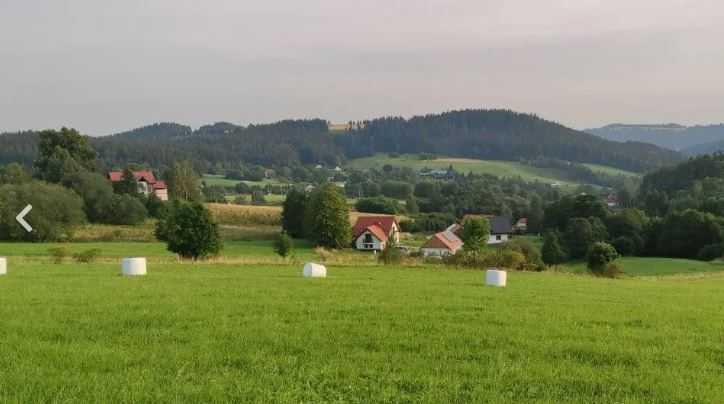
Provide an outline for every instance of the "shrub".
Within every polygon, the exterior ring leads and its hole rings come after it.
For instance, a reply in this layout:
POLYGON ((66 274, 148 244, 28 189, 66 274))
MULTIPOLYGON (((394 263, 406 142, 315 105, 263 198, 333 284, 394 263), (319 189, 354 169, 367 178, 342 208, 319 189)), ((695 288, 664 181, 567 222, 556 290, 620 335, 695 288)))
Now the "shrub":
POLYGON ((396 200, 383 197, 374 197, 370 198, 363 198, 358 200, 355 205, 356 210, 365 213, 398 214, 401 210, 399 204, 396 200))
POLYGON ((613 240, 612 244, 618 253, 623 256, 630 256, 635 255, 636 250, 637 250, 635 241, 630 237, 624 236, 620 236, 613 240))
POLYGON ((305 227, 307 231, 307 236, 318 246, 337 249, 346 247, 351 244, 352 232, 349 217, 349 209, 347 205, 346 199, 337 186, 333 184, 326 184, 316 189, 312 194, 306 206, 305 213, 305 227))
POLYGON ((73 258, 76 262, 81 263, 91 263, 95 261, 99 257, 101 253, 101 249, 90 249, 73 254, 73 258))
POLYGON ((148 212, 145 206, 138 197, 131 196, 130 194, 114 194, 105 207, 106 213, 105 223, 120 225, 136 225, 142 223, 148 217, 148 212))
POLYGON ((604 273, 608 265, 608 264, 616 260, 620 256, 613 246, 604 242, 596 242, 591 247, 587 255, 588 268, 595 273, 604 273))
POLYGON ((419 230, 415 221, 406 219, 405 220, 401 220, 399 223, 401 232, 412 233, 418 232, 419 230))
POLYGON ((543 262, 548 265, 558 265, 566 261, 566 255, 565 251, 561 245, 559 236, 557 231, 548 231, 544 237, 544 241, 541 253, 543 262))
POLYGON ((183 258, 198 259, 218 254, 222 247, 218 226, 208 209, 199 203, 175 201, 160 219, 157 225, 156 232, 158 238, 166 241, 168 250, 177 253, 183 258))
POLYGON ((62 264, 67 256, 69 255, 69 251, 66 248, 62 247, 55 247, 57 248, 53 248, 49 249, 50 255, 51 253, 52 260, 54 264, 62 264))
POLYGON ((490 232, 490 225, 487 219, 483 218, 470 218, 465 220, 463 226, 462 237, 461 237, 464 243, 463 249, 471 251, 476 251, 484 248, 487 244, 490 232))
POLYGON ((721 257, 724 256, 724 244, 711 244, 705 246, 698 252, 697 257, 698 260, 707 261, 712 261, 721 257))
POLYGON ((540 250, 531 243, 523 240, 514 240, 503 245, 502 249, 508 249, 522 254, 525 259, 516 269, 528 271, 537 271, 539 272, 545 270, 545 265, 542 259, 540 250))
POLYGON ((292 240, 286 232, 282 231, 282 232, 278 234, 274 241, 274 249, 277 254, 282 257, 285 258, 291 254, 293 246, 292 240))
POLYGON ((378 261, 386 265, 390 265, 399 264, 403 259, 404 255, 402 251, 396 244, 392 239, 386 245, 384 249, 378 255, 378 261))
POLYGON ((42 241, 56 241, 71 238, 74 230, 85 221, 85 215, 83 211, 83 201, 76 193, 71 190, 58 185, 53 185, 37 181, 15 185, 0 185, 0 239, 7 240, 42 241), (15 220, 16 215, 29 203, 34 207, 26 218, 33 228, 33 232, 26 232, 15 220))

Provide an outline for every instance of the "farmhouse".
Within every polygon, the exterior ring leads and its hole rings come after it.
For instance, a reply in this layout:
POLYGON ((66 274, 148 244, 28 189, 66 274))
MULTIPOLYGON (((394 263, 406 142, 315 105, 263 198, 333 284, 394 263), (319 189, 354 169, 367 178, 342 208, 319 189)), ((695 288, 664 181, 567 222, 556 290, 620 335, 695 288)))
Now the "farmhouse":
POLYGON ((399 224, 394 216, 360 216, 357 220, 353 228, 354 247, 358 250, 375 251, 379 251, 384 249, 388 241, 392 239, 395 243, 399 243, 399 224))
POLYGON ((443 257, 453 255, 462 248, 463 242, 452 230, 447 230, 442 232, 437 233, 430 238, 420 249, 421 254, 425 257, 443 257))
POLYGON ((499 244, 507 242, 510 238, 512 231, 512 227, 510 218, 503 216, 495 216, 488 218, 490 225, 490 236, 487 244, 499 244))
POLYGON ((524 234, 527 232, 528 224, 528 219, 526 218, 520 218, 513 227, 514 232, 518 234, 524 234))
MULTIPOLYGON (((143 170, 141 171, 134 171, 133 174, 136 180, 138 188, 138 192, 148 196, 153 193, 160 201, 168 201, 168 190, 165 182, 156 179, 152 171, 148 170, 143 170)), ((123 177, 123 171, 113 171, 108 173, 108 179, 112 182, 120 182, 123 177)))
MULTIPOLYGON (((491 245, 504 243, 510 240, 510 237, 513 232, 513 227, 511 223, 511 219, 505 216, 484 216, 488 219, 490 226, 490 235, 487 244, 491 245)), ((459 236, 462 236, 462 224, 454 224, 447 229, 459 236)), ((480 218, 480 215, 465 215, 461 221, 463 224, 467 218, 480 218)))

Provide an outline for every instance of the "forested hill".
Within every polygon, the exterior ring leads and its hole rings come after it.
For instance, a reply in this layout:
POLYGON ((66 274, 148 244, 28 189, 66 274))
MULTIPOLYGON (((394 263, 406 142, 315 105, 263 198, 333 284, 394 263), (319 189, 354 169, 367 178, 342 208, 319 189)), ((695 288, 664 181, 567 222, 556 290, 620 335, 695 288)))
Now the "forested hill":
POLYGON ((451 156, 481 159, 506 160, 532 159, 544 157, 583 163, 597 163, 633 171, 642 171, 676 162, 683 158, 680 154, 653 145, 635 142, 622 143, 610 141, 526 114, 517 113, 505 110, 465 110, 432 115, 420 116, 408 120, 401 118, 383 118, 368 122, 364 128, 352 131, 340 136, 337 141, 344 149, 349 158, 372 155, 377 152, 418 153, 430 153, 451 156))
POLYGON ((586 132, 596 135, 605 139, 622 142, 627 141, 637 141, 649 143, 674 150, 683 150, 691 148, 695 146, 715 142, 719 142, 724 141, 724 124, 700 126, 692 126, 688 127, 676 124, 648 125, 639 125, 613 124, 601 128, 593 129, 587 129, 586 132))
MULTIPOLYGON (((174 123, 161 123, 110 136, 90 138, 103 168, 123 167, 131 163, 141 164, 160 169, 179 159, 191 159, 200 171, 215 166, 234 168, 241 164, 255 164, 270 167, 321 164, 332 166, 340 164, 346 159, 371 155, 377 152, 422 153, 468 158, 517 161, 547 158, 584 163, 597 163, 634 171, 642 171, 678 162, 682 157, 677 153, 648 144, 611 142, 529 115, 499 110, 466 110, 411 118, 382 118, 360 124, 357 129, 337 134, 330 133, 327 121, 319 119, 283 121, 271 124, 242 126, 224 122, 203 126, 196 130, 174 123)), ((35 159, 37 134, 31 131, 20 134, 0 134, 0 164, 16 161, 28 165, 35 159)))

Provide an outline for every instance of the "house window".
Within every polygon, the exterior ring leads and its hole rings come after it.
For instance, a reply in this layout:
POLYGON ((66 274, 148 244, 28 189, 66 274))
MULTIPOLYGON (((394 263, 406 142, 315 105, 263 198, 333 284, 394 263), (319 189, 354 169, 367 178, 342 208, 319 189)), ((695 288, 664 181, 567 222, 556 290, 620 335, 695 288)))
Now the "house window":
POLYGON ((365 244, 369 244, 373 243, 372 237, 371 234, 367 233, 366 235, 365 233, 364 242, 365 244))
POLYGON ((501 241, 502 238, 501 235, 496 235, 496 241, 501 241))

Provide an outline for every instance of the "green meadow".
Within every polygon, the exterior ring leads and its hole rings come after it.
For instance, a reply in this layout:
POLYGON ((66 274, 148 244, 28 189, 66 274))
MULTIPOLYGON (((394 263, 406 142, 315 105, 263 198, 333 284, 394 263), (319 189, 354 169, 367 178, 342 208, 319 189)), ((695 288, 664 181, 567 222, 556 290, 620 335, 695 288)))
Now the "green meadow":
POLYGON ((130 402, 333 402, 650 403, 715 403, 724 398, 724 323, 722 319, 724 276, 605 279, 561 273, 510 273, 508 289, 483 287, 483 272, 432 267, 376 267, 330 266, 327 279, 303 279, 300 265, 255 265, 171 263, 150 263, 148 277, 121 278, 118 263, 56 265, 10 258, 9 275, 0 278, 0 402, 130 402))
MULTIPOLYGON (((574 186, 579 184, 566 179, 565 173, 555 169, 535 167, 518 162, 506 161, 482 160, 455 158, 447 158, 441 157, 434 160, 422 160, 416 155, 404 155, 394 158, 384 154, 378 154, 371 157, 357 159, 347 162, 349 166, 360 169, 371 168, 379 168, 387 164, 399 167, 408 167, 418 171, 425 168, 432 169, 447 169, 451 164, 456 171, 464 173, 485 174, 508 178, 519 177, 529 182, 537 181, 547 183, 557 183, 563 186, 574 186)), ((600 165, 586 164, 592 170, 614 175, 638 176, 637 174, 600 165)))

